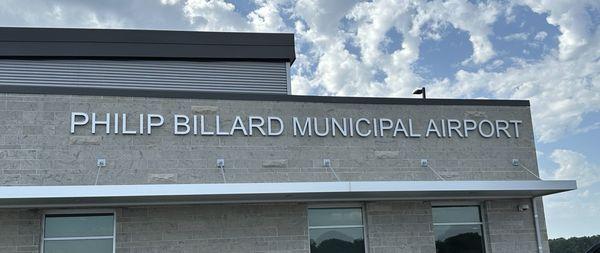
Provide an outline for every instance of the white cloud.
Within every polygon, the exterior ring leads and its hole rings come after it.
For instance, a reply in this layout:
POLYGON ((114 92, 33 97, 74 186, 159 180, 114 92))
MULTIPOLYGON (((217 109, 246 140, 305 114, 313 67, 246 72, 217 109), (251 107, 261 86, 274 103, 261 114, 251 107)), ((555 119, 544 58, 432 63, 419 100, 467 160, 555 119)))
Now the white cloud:
POLYGON ((357 22, 356 32, 353 36, 353 40, 359 45, 362 62, 374 72, 380 71, 385 74, 384 83, 372 82, 356 89, 360 94, 370 96, 397 96, 408 93, 421 82, 413 71, 412 64, 418 59, 420 42, 421 24, 417 22, 412 22, 412 16, 417 15, 417 11, 411 3, 395 1, 380 1, 378 2, 364 2, 356 5, 348 15, 349 18, 357 22), (390 52, 384 52, 383 46, 388 39, 385 33, 394 30, 404 36, 399 49, 394 49, 390 52))
MULTIPOLYGON (((524 33, 516 33, 512 34, 502 37, 503 40, 508 41, 522 40, 526 40, 528 38, 528 34, 523 32, 524 33)), ((537 39, 537 34, 536 37, 537 39)))
POLYGON ((434 1, 426 3, 418 3, 387 0, 357 3, 346 1, 334 1, 300 0, 294 6, 294 17, 298 19, 296 30, 299 40, 299 46, 308 45, 310 51, 307 55, 316 65, 316 72, 312 77, 292 78, 311 82, 311 86, 321 86, 325 94, 338 95, 383 96, 408 96, 413 88, 420 86, 424 81, 414 70, 413 64, 419 59, 421 37, 441 38, 437 30, 449 24, 469 33, 474 52, 470 60, 476 64, 484 63, 496 55, 488 38, 491 33, 491 24, 495 21, 500 9, 496 3, 473 4, 466 0, 434 1), (394 30, 402 36, 399 48, 384 49, 389 40, 387 33, 394 30), (345 47, 348 43, 358 46, 359 52, 350 52, 345 47), (350 28, 341 29, 341 22, 351 23, 350 28))
POLYGON ((254 31, 268 32, 285 31, 291 31, 286 25, 281 15, 280 11, 281 9, 280 5, 283 4, 283 1, 269 0, 255 0, 258 8, 252 11, 247 17, 251 26, 252 26, 254 31))
POLYGON ((489 70, 494 70, 500 67, 504 64, 504 61, 500 60, 501 59, 497 59, 495 60, 490 64, 486 66, 485 67, 486 70, 491 71, 489 70))
POLYGON ((291 77, 291 86, 293 94, 311 94, 313 89, 318 86, 313 82, 311 82, 312 74, 310 61, 308 60, 308 56, 302 53, 297 53, 296 58, 294 65, 293 71, 296 71, 291 77))
POLYGON ((474 63, 478 64, 486 62, 496 54, 488 37, 492 32, 491 26, 496 20, 501 8, 497 3, 491 1, 487 3, 481 2, 475 5, 467 1, 451 0, 449 1, 436 1, 428 3, 429 8, 426 12, 437 19, 445 22, 449 22, 457 28, 468 32, 470 36, 469 39, 472 44, 474 53, 471 59, 474 63))
POLYGON ((595 123, 582 127, 577 128, 575 131, 575 132, 579 134, 584 133, 586 133, 595 130, 600 129, 600 122, 595 122, 595 123))
POLYGON ((600 165, 592 164, 587 161, 585 156, 577 152, 563 149, 557 149, 552 152, 551 157, 552 161, 558 164, 559 168, 553 173, 553 179, 568 179, 577 180, 580 187, 587 187, 599 182, 600 182, 600 165))
POLYGON ((339 95, 350 95, 364 92, 357 88, 368 89, 371 77, 368 69, 363 66, 363 64, 358 61, 355 55, 350 54, 347 50, 344 49, 343 44, 339 43, 328 48, 320 58, 318 66, 315 74, 318 76, 318 80, 327 91, 334 91, 339 95), (333 69, 337 69, 334 71, 330 71, 333 69))
POLYGON ((600 165, 591 163, 587 161, 585 156, 579 153, 569 150, 560 149, 552 151, 550 158, 560 166, 551 176, 552 179, 564 179, 571 180, 576 179, 578 184, 578 190, 544 197, 544 201, 549 234, 551 238, 589 235, 597 233, 597 229, 600 224, 600 219, 596 218, 600 210, 600 169, 600 165))
POLYGON ((246 16, 244 16, 237 10, 235 5, 224 0, 186 0, 183 10, 190 23, 196 26, 198 30, 207 31, 246 31, 271 32, 292 31, 286 25, 281 15, 281 5, 287 0, 254 0, 257 7, 246 16))
MULTIPOLYGON (((350 9, 356 3, 348 1, 299 0, 294 7, 294 16, 297 20, 296 25, 296 33, 298 37, 299 46, 305 46, 309 48, 305 59, 312 62, 299 67, 303 70, 297 72, 298 77, 292 77, 292 82, 297 84, 299 80, 309 83, 311 87, 321 87, 321 94, 328 95, 355 95, 362 92, 359 88, 368 86, 371 79, 370 67, 359 60, 357 55, 350 53, 345 47, 350 38, 346 31, 340 30, 341 23, 350 9), (314 66, 314 73, 310 71, 314 66)), ((310 91, 300 88, 296 90, 310 91)), ((303 84, 304 88, 309 87, 303 84)))
POLYGON ((577 56, 580 50, 585 50, 585 48, 597 42, 593 37, 595 32, 597 35, 597 25, 593 25, 591 14, 586 10, 589 8, 600 8, 600 2, 593 0, 579 0, 577 1, 563 0, 543 1, 539 0, 524 0, 518 1, 531 7, 534 12, 550 14, 547 18, 548 23, 557 26, 562 34, 559 37, 560 59, 571 59, 577 56))
MULTIPOLYGON (((596 58, 600 49, 600 32, 597 28, 592 35, 587 36, 585 40, 589 45, 575 49, 572 44, 562 46, 557 54, 546 55, 541 61, 531 63, 526 61, 517 64, 503 72, 488 72, 484 70, 471 71, 459 70, 456 74, 456 83, 448 94, 455 97, 471 97, 482 93, 492 97, 519 99, 529 99, 532 103, 532 112, 537 140, 544 142, 552 142, 560 139, 567 135, 574 134, 583 120, 584 115, 600 111, 600 63, 596 58), (578 57, 565 57, 565 55, 575 55, 578 57)), ((560 9, 565 13, 570 13, 569 6, 576 9, 581 8, 580 4, 566 5, 558 7, 552 6, 547 7, 543 4, 537 3, 533 8, 538 11, 544 9, 560 9)), ((442 91, 448 87, 446 82, 439 82, 432 90, 442 91)), ((588 23, 577 22, 584 27, 594 26, 588 19, 588 23)), ((572 33, 559 35, 560 37, 573 36, 572 33)), ((559 27, 561 31, 572 28, 559 27)), ((569 41, 564 38, 559 41, 569 41)))
POLYGON ((575 236, 588 236, 598 234, 598 227, 600 227, 600 219, 597 218, 600 211, 600 184, 596 184, 586 188, 581 188, 577 190, 569 192, 552 195, 543 198, 544 202, 544 208, 547 224, 549 238, 555 238, 562 237, 567 238, 575 236))
POLYGON ((342 1, 316 0, 299 0, 294 3, 293 12, 294 17, 302 20, 306 23, 306 27, 309 33, 305 34, 306 38, 313 40, 327 39, 337 36, 339 32, 340 22, 351 8, 358 2, 354 0, 342 1), (328 37, 330 38, 323 38, 323 36, 328 37))
POLYGON ((222 0, 187 0, 183 9, 191 24, 197 25, 199 30, 210 31, 241 31, 248 30, 249 26, 244 17, 235 11, 235 5, 222 0))
POLYGON ((474 72, 469 72, 461 70, 456 74, 457 83, 453 95, 459 97, 471 97, 479 93, 488 93, 493 97, 500 97, 516 99, 530 99, 532 103, 532 115, 538 140, 544 142, 552 142, 574 133, 583 120, 583 116, 588 113, 600 111, 600 64, 592 59, 593 55, 583 55, 575 61, 561 61, 552 57, 548 57, 540 62, 510 68, 503 72, 488 72, 481 70, 474 72))
MULTIPOLYGON (((414 13, 409 4, 396 1, 379 1, 377 2, 365 2, 357 4, 348 15, 349 18, 357 22, 357 29, 353 39, 356 41, 361 49, 361 55, 363 60, 366 64, 373 65, 377 64, 382 61, 388 60, 389 56, 385 59, 380 59, 385 56, 381 49, 381 44, 385 41, 387 32, 392 29, 396 29, 405 37, 400 50, 405 60, 411 62, 415 60, 418 55, 418 48, 413 47, 419 43, 414 41, 414 31, 411 35, 410 15, 414 13)), ((419 29, 415 25, 414 29, 419 29)))
POLYGON ((96 10, 92 6, 88 6, 84 4, 69 4, 64 2, 44 1, 39 1, 35 4, 22 4, 22 1, 5 0, 0 2, 0 23, 4 26, 27 25, 41 27, 76 27, 99 28, 118 28, 127 25, 127 19, 120 16, 115 13, 96 10))
POLYGON ((539 41, 543 41, 547 36, 548 35, 547 32, 543 31, 538 32, 535 36, 534 39, 534 40, 539 41))
POLYGON ((160 0, 161 4, 166 5, 174 5, 180 2, 180 0, 160 0))

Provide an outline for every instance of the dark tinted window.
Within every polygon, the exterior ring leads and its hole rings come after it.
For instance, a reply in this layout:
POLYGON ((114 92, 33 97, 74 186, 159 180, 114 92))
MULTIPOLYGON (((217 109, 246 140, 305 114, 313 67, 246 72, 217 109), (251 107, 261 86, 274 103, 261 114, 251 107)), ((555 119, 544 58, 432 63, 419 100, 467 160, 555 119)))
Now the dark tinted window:
POLYGON ((484 253, 485 251, 483 236, 483 229, 478 206, 469 206, 467 207, 434 207, 433 211, 434 229, 436 249, 436 253, 484 253))
POLYGON ((480 222, 480 217, 479 208, 476 206, 463 206, 459 207, 437 207, 433 208, 433 223, 451 223, 474 222, 480 222))
POLYGON ((350 253, 365 253, 364 234, 364 228, 362 220, 362 212, 361 208, 316 208, 308 210, 309 222, 309 232, 311 253, 335 253, 339 252, 350 253))
POLYGON ((96 215, 66 216, 46 216, 45 225, 45 238, 70 237, 78 237, 101 236, 113 236, 114 228, 113 214, 109 215, 96 215))
POLYGON ((46 215, 44 222, 43 253, 113 253, 114 231, 114 214, 74 214, 64 215, 46 215))
POLYGON ((586 253, 600 253, 600 243, 597 244, 587 251, 586 253))
POLYGON ((68 252, 79 253, 108 253, 113 252, 113 239, 92 239, 88 240, 49 240, 44 242, 44 253, 64 253, 68 252))
POLYGON ((335 226, 339 225, 343 226, 352 225, 357 225, 362 226, 362 212, 360 208, 316 208, 314 209, 309 209, 309 226, 335 226))

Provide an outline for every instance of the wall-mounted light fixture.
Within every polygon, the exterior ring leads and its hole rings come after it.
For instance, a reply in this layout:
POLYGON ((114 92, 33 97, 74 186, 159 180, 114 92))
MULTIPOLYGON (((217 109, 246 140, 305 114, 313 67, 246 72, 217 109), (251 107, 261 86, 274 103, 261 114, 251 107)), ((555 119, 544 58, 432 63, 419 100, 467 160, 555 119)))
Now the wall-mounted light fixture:
POLYGON ((217 159, 217 168, 219 168, 223 169, 225 165, 224 159, 217 159))
POLYGON ((96 162, 97 167, 105 167, 106 165, 106 159, 104 158, 98 158, 97 157, 96 162))
POLYGON ((519 166, 520 164, 519 160, 517 159, 512 159, 512 165, 515 166, 519 166))
POLYGON ((327 168, 331 167, 331 160, 329 159, 323 159, 323 166, 327 168))
POLYGON ((96 158, 97 171, 95 180, 94 185, 97 185, 98 183, 99 178, 100 174, 100 169, 104 167, 106 167, 107 163, 106 158, 96 158))
POLYGON ((517 206, 519 212, 523 212, 529 210, 530 208, 529 204, 520 204, 519 206, 518 204, 518 208, 517 206))

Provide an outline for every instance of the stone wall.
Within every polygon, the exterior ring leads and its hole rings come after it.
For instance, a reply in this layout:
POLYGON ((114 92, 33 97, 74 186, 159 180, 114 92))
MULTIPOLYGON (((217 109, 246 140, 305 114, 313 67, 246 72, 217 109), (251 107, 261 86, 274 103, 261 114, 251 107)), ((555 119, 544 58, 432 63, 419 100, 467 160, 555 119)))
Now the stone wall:
POLYGON ((421 201, 388 201, 386 202, 371 202, 366 205, 368 240, 370 253, 385 253, 400 252, 423 253, 435 253, 435 248, 431 206, 429 202, 421 201))
POLYGON ((14 209, 0 209, 0 253, 30 253, 39 252, 40 248, 40 241, 42 228, 41 223, 41 214, 36 210, 14 209))
MULTIPOLYGON (((282 203, 280 204, 244 204, 161 206, 124 207, 115 208, 117 217, 117 235, 116 253, 208 252, 266 252, 309 253, 307 210, 311 203, 282 203)), ((413 253, 434 253, 435 249, 431 209, 431 201, 374 201, 364 203, 367 244, 370 253, 388 253, 392 252, 413 253)), ((531 209, 524 212, 517 211, 517 204, 532 203, 528 200, 486 200, 483 210, 485 228, 487 232, 486 243, 490 253, 537 253, 537 246, 531 209)), ((0 211, 0 253, 39 252, 42 214, 42 210, 6 209, 0 211)), ((548 252, 547 243, 543 252, 548 252)))
POLYGON ((431 170, 420 166, 420 159, 428 159, 431 167, 448 180, 509 180, 536 179, 522 168, 511 166, 511 160, 516 159, 533 171, 537 170, 529 107, 507 106, 420 105, 315 103, 273 101, 253 101, 87 96, 0 94, 0 185, 87 185, 96 183, 96 158, 106 158, 108 165, 100 170, 98 184, 199 183, 222 183, 223 179, 216 165, 216 159, 225 158, 226 182, 260 182, 331 181, 335 179, 331 171, 323 166, 323 159, 331 159, 333 167, 341 180, 439 180, 431 170), (90 134, 90 125, 78 128, 74 134, 70 133, 70 112, 103 113, 126 113, 131 115, 151 113, 170 115, 177 113, 190 115, 196 113, 211 115, 219 114, 229 125, 235 115, 280 116, 290 128, 289 121, 292 116, 303 117, 404 118, 412 118, 416 129, 425 129, 429 119, 514 119, 524 121, 520 128, 520 138, 484 138, 474 133, 468 138, 428 138, 384 137, 295 137, 289 128, 282 136, 215 136, 173 135, 172 120, 166 119, 165 125, 152 131, 152 135, 125 135, 105 134, 101 125, 95 135, 90 134))
MULTIPOLYGON (((0 185, 90 185, 96 183, 96 158, 106 158, 107 166, 100 169, 98 184, 207 183, 224 183, 215 159, 224 158, 226 183, 250 182, 336 181, 330 169, 323 168, 323 159, 330 159, 340 180, 439 180, 431 170, 420 166, 420 159, 428 159, 431 167, 447 180, 526 180, 535 178, 521 168, 512 166, 511 160, 516 159, 536 173, 537 167, 529 107, 490 106, 310 103, 277 101, 255 101, 53 95, 0 94, 0 185), (138 114, 142 113, 219 115, 230 120, 235 115, 281 116, 285 121, 293 117, 412 118, 416 128, 423 129, 428 119, 521 119, 520 138, 483 138, 475 134, 468 138, 342 137, 294 137, 289 129, 281 136, 173 136, 171 121, 167 120, 164 126, 153 130, 151 135, 90 134, 89 125, 70 134, 70 112, 138 114)), ((117 207, 117 252, 309 252, 306 212, 307 203, 290 204, 208 205, 154 207, 117 207)), ((365 203, 369 253, 404 252, 435 253, 431 220, 431 203, 422 201, 377 201, 365 203)), ((516 212, 516 204, 529 200, 492 200, 486 205, 488 245, 492 253, 509 252, 535 252, 536 247, 531 212, 516 212)), ((39 252, 41 210, 0 209, 0 252, 39 252)), ((541 224, 544 231, 543 212, 540 212, 541 224)))
POLYGON ((256 205, 206 205, 120 208, 118 212, 117 227, 117 252, 126 253, 199 252, 298 252, 309 252, 309 247, 306 208, 305 204, 258 204, 256 205))
MULTIPOLYGON (((520 200, 500 200, 488 201, 484 213, 487 217, 486 223, 488 230, 489 241, 488 243, 493 253, 510 253, 514 252, 533 253, 538 253, 535 231, 534 219, 531 199, 522 199, 520 200), (531 208, 526 211, 517 211, 517 206, 521 204, 528 204, 531 208)), ((540 207, 538 211, 540 216, 539 220, 543 243, 542 245, 544 252, 549 252, 548 241, 543 211, 540 207)), ((541 207, 543 202, 539 201, 537 206, 541 207)))

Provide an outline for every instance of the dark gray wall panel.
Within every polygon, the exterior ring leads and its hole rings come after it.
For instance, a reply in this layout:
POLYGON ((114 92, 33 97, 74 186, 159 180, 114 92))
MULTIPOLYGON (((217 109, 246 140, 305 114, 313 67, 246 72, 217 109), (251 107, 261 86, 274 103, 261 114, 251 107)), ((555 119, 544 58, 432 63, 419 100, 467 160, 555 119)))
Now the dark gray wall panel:
POLYGON ((130 60, 126 61, 110 60, 24 60, 2 59, 0 63, 0 84, 41 87, 74 87, 151 90, 225 92, 241 92, 283 94, 287 94, 287 75, 285 62, 216 61, 166 61, 130 60))
POLYGON ((124 59, 141 58, 145 59, 158 58, 163 59, 226 60, 286 61, 294 63, 295 57, 294 34, 288 33, 247 33, 225 32, 204 32, 112 29, 37 28, 0 27, 0 57, 8 58, 31 57, 43 58, 58 57, 66 57, 86 59, 93 58, 111 58, 124 59))

